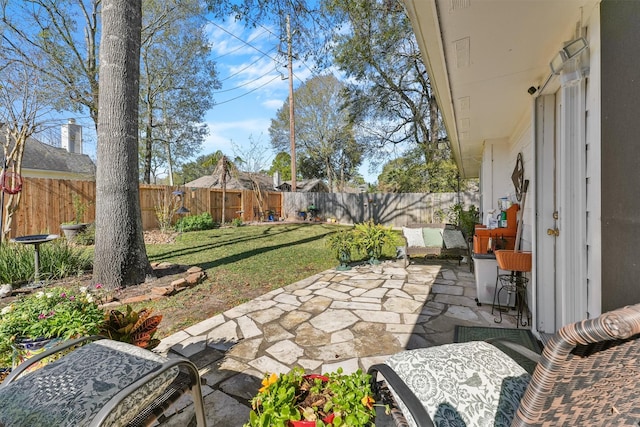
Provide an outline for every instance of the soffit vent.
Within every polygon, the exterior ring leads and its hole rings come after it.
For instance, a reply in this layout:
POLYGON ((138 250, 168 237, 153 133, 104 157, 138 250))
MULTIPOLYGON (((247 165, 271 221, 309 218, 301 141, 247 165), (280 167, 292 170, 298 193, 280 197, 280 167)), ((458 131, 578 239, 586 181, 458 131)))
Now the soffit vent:
POLYGON ((455 11, 457 10, 469 8, 471 0, 450 0, 450 11, 455 11))

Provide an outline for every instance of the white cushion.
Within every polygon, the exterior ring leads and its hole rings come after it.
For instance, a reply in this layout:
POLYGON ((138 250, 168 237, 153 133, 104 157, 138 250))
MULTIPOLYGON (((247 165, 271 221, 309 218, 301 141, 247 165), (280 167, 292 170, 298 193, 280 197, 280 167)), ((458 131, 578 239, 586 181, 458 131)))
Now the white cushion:
MULTIPOLYGON (((437 427, 444 426, 509 426, 531 377, 524 369, 500 350, 488 343, 478 341, 474 342, 444 345, 401 352, 388 359, 385 363, 391 367, 407 385, 421 402, 437 427)), ((394 390, 391 390, 400 408, 411 427, 416 425, 394 390)))
POLYGON ((423 235, 421 228, 414 228, 402 227, 402 232, 407 240, 407 246, 412 247, 425 247, 423 235))

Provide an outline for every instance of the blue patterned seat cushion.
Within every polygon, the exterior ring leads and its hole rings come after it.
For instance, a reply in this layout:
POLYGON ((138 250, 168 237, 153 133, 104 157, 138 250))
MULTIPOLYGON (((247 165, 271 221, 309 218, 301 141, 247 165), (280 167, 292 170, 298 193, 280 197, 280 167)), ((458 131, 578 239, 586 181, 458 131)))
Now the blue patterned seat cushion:
MULTIPOLYGON (((122 389, 159 367, 167 360, 151 352, 129 344, 108 340, 100 340, 84 346, 58 360, 20 378, 14 382, 0 389, 0 425, 13 426, 75 426, 87 426, 104 405, 122 389)), ((123 426, 162 393, 178 374, 178 368, 174 366, 129 396, 111 412, 104 425, 115 426, 123 426)))
MULTIPOLYGON (((492 345, 484 342, 468 342, 407 351, 396 354, 384 362, 394 370, 420 400, 437 427, 468 427, 509 426, 531 377, 526 371, 504 353, 492 345)), ((399 396, 391 389, 410 426, 416 425, 399 396)))

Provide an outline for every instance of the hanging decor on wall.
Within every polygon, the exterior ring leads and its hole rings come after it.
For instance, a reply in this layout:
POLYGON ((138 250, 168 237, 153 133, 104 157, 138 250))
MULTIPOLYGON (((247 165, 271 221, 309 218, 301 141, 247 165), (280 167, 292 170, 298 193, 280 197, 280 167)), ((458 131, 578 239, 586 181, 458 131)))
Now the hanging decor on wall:
POLYGON ((517 202, 521 202, 524 188, 524 168, 523 164, 522 153, 518 153, 517 158, 516 165, 511 176, 515 189, 516 196, 517 202))

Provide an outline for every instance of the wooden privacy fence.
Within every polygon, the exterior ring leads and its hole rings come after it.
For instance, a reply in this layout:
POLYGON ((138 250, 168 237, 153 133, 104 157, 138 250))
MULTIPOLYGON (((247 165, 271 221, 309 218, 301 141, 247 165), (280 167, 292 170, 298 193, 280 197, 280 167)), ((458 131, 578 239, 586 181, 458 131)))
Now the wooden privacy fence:
MULTIPOLYGON (((94 181, 65 180, 54 179, 24 178, 20 204, 14 215, 9 237, 44 233, 61 234, 60 224, 74 220, 73 198, 75 194, 87 207, 82 222, 93 222, 95 218, 95 201, 96 189, 94 181)), ((208 211, 214 220, 220 222, 222 218, 222 189, 196 188, 140 184, 140 204, 144 231, 159 227, 155 209, 168 205, 170 212, 174 213, 176 209, 182 206, 190 211, 185 215, 198 215, 208 211)), ((258 211, 258 203, 253 190, 227 190, 226 194, 225 207, 225 219, 228 223, 234 218, 240 218, 245 222, 257 220, 258 211)), ((282 211, 282 192, 267 192, 263 210, 273 210, 278 216, 282 211)), ((175 213, 172 218, 173 222, 181 216, 175 213)))
POLYGON ((412 223, 446 222, 448 220, 442 215, 448 213, 454 204, 461 203, 466 209, 471 205, 479 205, 479 194, 475 192, 445 193, 394 193, 297 193, 283 193, 284 200, 283 204, 285 215, 291 217, 297 216, 298 211, 307 211, 310 205, 314 205, 318 211, 318 216, 325 219, 334 218, 339 222, 353 224, 372 219, 377 223, 385 225, 398 227, 412 223))

